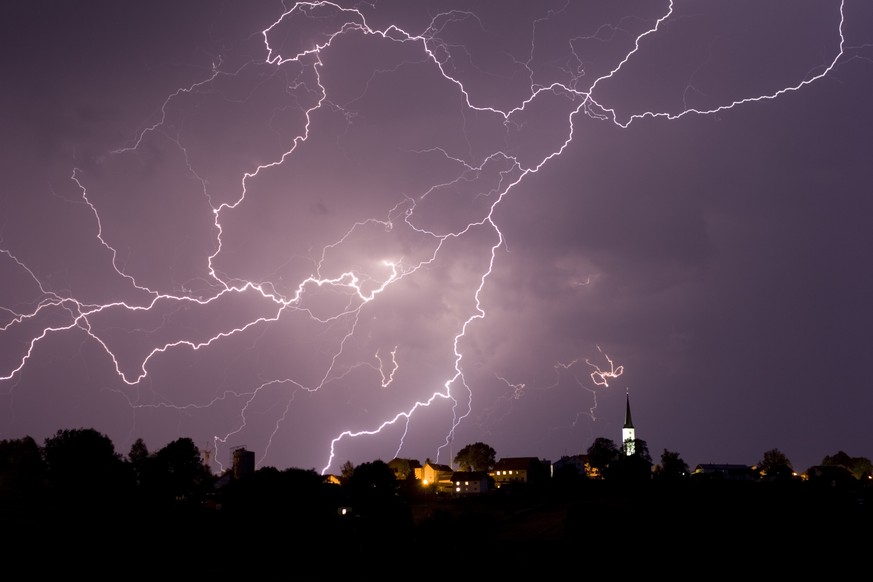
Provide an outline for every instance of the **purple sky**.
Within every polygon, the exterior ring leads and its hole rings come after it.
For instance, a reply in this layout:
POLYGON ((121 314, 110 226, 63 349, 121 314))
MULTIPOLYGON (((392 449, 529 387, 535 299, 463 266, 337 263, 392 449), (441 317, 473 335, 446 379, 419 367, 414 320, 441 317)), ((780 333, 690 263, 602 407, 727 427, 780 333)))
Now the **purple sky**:
POLYGON ((873 373, 867 361, 873 347, 873 162, 873 4, 865 0, 676 2, 382 1, 337 4, 230 1, 75 2, 16 0, 0 6, 3 78, 0 222, 0 439, 49 436, 61 428, 92 427, 109 436, 123 455, 140 436, 153 451, 184 435, 212 452, 215 471, 229 463, 233 446, 254 450, 258 465, 338 472, 340 464, 404 457, 448 463, 466 443, 488 442, 500 457, 532 456, 553 460, 586 451, 597 436, 620 442, 627 392, 637 433, 657 461, 666 448, 689 463, 755 463, 776 447, 801 471, 838 451, 873 458, 873 373))

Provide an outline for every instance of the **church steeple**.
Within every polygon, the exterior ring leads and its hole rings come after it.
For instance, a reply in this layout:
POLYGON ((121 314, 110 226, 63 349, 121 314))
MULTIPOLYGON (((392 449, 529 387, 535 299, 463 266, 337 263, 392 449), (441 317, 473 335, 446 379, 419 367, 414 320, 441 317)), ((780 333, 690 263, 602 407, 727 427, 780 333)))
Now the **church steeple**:
POLYGON ((629 389, 628 389, 625 418, 624 429, 634 429, 632 422, 631 415, 631 411, 629 401, 629 389))
POLYGON ((625 422, 622 431, 622 442, 626 451, 626 455, 631 456, 634 452, 635 430, 632 422, 630 405, 629 400, 629 390, 628 388, 626 400, 626 407, 625 422))

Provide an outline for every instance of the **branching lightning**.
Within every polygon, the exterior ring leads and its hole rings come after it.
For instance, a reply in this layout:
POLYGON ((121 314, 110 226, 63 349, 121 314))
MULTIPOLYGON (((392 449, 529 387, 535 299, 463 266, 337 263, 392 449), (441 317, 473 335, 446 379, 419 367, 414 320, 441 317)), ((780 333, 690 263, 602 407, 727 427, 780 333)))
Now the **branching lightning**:
MULTIPOLYGON (((421 411, 442 402, 449 411, 435 452, 437 461, 473 408, 477 390, 466 378, 464 342, 469 331, 489 313, 483 297, 505 241, 496 212, 518 185, 562 154, 577 135, 580 116, 624 129, 644 118, 669 121, 692 115, 709 116, 756 102, 771 101, 804 88, 829 74, 844 57, 844 3, 839 3, 838 48, 819 69, 794 84, 766 94, 746 96, 708 108, 685 107, 678 112, 652 111, 627 114, 598 97, 598 89, 620 73, 674 17, 674 2, 670 0, 661 14, 633 37, 632 47, 604 73, 587 77, 582 56, 570 51, 576 62, 565 65, 566 81, 538 82, 535 61, 538 26, 562 14, 554 9, 531 23, 529 55, 519 63, 530 79, 528 96, 506 109, 482 101, 457 72, 463 49, 444 39, 445 30, 456 22, 478 20, 474 13, 455 10, 435 15, 423 32, 408 31, 394 24, 379 29, 370 25, 362 10, 320 1, 295 3, 260 33, 263 39, 263 59, 228 71, 220 57, 203 78, 168 95, 160 109, 160 119, 136 133, 131 143, 108 152, 101 160, 129 160, 156 143, 170 144, 182 161, 188 178, 200 185, 202 207, 214 237, 202 260, 203 280, 168 289, 142 278, 126 264, 124 250, 107 235, 104 210, 93 195, 87 168, 73 168, 71 176, 93 218, 93 234, 115 273, 128 285, 132 299, 93 304, 53 289, 11 249, 0 249, 0 259, 34 286, 37 297, 27 306, 0 305, 0 332, 22 338, 20 355, 0 367, 0 381, 11 385, 34 358, 38 344, 57 334, 83 334, 102 349, 123 386, 118 391, 133 409, 166 408, 189 411, 232 405, 239 411, 236 426, 213 436, 214 455, 249 425, 258 396, 277 389, 289 395, 285 406, 274 415, 261 458, 273 447, 296 399, 316 394, 361 367, 370 368, 374 383, 388 392, 395 391, 408 347, 394 342, 379 344, 370 361, 348 364, 344 359, 365 321, 374 316, 371 307, 388 299, 391 290, 438 266, 447 249, 459 240, 480 240, 475 284, 462 307, 446 350, 448 367, 426 398, 414 398, 383 419, 348 427, 325 443, 308 443, 324 450, 322 473, 338 469, 337 446, 352 439, 361 439, 397 428, 395 456, 400 456, 414 419, 421 411), (464 103, 465 113, 493 120, 506 131, 520 131, 533 123, 528 113, 541 106, 563 111, 550 147, 522 154, 500 147, 480 157, 450 151, 439 145, 413 153, 437 158, 455 174, 416 194, 396 194, 396 204, 348 227, 337 239, 312 253, 310 275, 297 279, 251 280, 224 272, 222 262, 233 249, 227 234, 238 213, 257 195, 252 185, 293 162, 318 128, 316 116, 326 110, 343 111, 349 124, 355 121, 347 103, 332 96, 323 75, 330 71, 333 46, 349 36, 376 38, 415 58, 400 58, 402 66, 422 67, 464 103), (336 341, 326 341, 324 366, 312 382, 293 377, 268 377, 255 385, 224 389, 211 399, 183 404, 139 402, 132 389, 140 386, 162 358, 197 352, 236 337, 251 337, 279 322, 302 321, 309 327, 337 332, 336 341), (182 110, 189 99, 218 90, 219 84, 249 76, 255 70, 260 82, 279 77, 288 96, 288 108, 301 119, 297 130, 279 134, 281 152, 242 171, 233 193, 217 192, 196 161, 196 144, 188 142, 182 110), (239 299, 255 306, 253 316, 204 335, 188 332, 151 334, 161 326, 141 330, 154 342, 137 360, 115 347, 103 321, 113 315, 174 318, 177 308, 204 312, 239 299), (421 208, 443 193, 469 189, 478 203, 473 214, 448 223, 429 223, 421 208), (374 230, 415 241, 414 252, 364 258, 354 251, 358 240, 374 230), (286 53, 282 29, 307 26, 316 32, 286 53)), ((585 358, 595 389, 576 381, 595 396, 592 419, 596 405, 596 387, 606 387, 624 371, 603 353, 608 365, 603 368, 585 358)), ((526 386, 495 374, 515 401, 524 398, 526 386)), ((618 25, 602 25, 601 30, 616 32, 618 25)), ((569 369, 576 361, 555 367, 569 369)))

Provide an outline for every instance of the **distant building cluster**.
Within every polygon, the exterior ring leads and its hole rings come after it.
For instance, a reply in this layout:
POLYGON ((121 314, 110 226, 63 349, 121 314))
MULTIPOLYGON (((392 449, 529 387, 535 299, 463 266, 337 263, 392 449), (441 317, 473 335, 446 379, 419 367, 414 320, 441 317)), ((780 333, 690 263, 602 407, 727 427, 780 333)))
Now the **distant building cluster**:
MULTIPOLYGON (((535 457, 508 457, 497 460, 493 467, 487 471, 457 470, 448 465, 437 463, 427 459, 423 465, 416 459, 396 458, 387 463, 398 482, 413 479, 434 493, 456 495, 478 494, 523 485, 543 483, 560 473, 567 471, 591 479, 602 479, 601 469, 592 461, 589 454, 577 454, 562 457, 555 462, 535 457)), ((769 478, 759 467, 740 464, 707 463, 698 465, 692 470, 684 472, 694 477, 730 481, 751 481, 769 478)), ((239 479, 255 472, 255 454, 242 446, 233 449, 233 465, 226 478, 239 479)), ((854 480, 850 471, 842 467, 817 466, 810 468, 809 474, 791 476, 836 484, 847 479, 846 474, 854 480)), ((625 417, 621 433, 623 454, 629 457, 635 454, 636 434, 632 419, 628 393, 626 404, 625 417)), ((337 475, 326 475, 324 481, 339 485, 343 480, 337 475)), ((649 462, 646 471, 658 469, 649 462)))
POLYGON ((387 463, 398 479, 409 478, 408 473, 411 469, 412 478, 421 482, 423 486, 431 488, 437 493, 458 494, 484 493, 493 488, 498 489, 513 485, 535 483, 548 479, 551 475, 549 462, 535 457, 514 457, 500 459, 490 471, 457 471, 448 465, 436 463, 427 460, 423 466, 417 461, 413 460, 396 458, 387 463))

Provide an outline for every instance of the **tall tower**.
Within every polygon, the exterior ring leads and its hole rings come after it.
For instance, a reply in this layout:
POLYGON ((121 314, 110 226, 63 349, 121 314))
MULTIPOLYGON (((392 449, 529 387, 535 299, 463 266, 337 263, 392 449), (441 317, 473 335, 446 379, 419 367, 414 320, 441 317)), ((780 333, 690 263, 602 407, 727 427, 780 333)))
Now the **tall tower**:
POLYGON ((246 449, 244 444, 233 448, 233 462, 232 469, 234 478, 239 479, 248 476, 255 472, 255 453, 246 449))
POLYGON ((634 451, 635 432, 631 417, 631 412, 629 400, 629 390, 628 388, 627 398, 625 420, 622 430, 622 442, 625 448, 626 454, 627 456, 633 455, 634 451))

